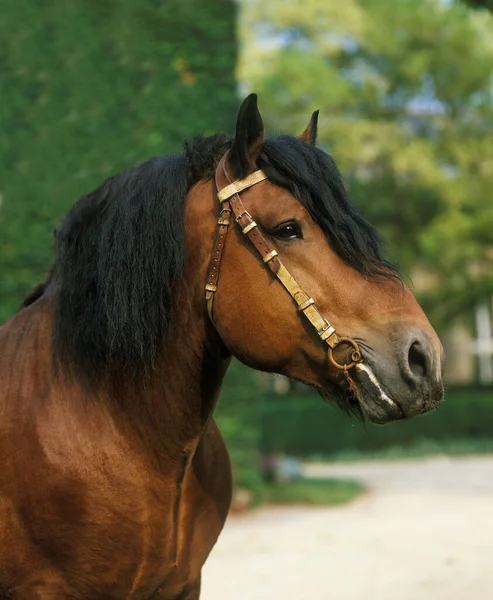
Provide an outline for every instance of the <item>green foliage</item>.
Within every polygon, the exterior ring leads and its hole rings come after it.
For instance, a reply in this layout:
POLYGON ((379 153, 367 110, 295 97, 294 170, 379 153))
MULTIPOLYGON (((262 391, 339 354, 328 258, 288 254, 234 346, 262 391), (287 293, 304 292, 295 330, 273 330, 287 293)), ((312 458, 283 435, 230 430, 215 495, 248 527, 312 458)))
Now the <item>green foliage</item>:
POLYGON ((253 492, 256 500, 260 498, 262 486, 260 470, 260 444, 259 409, 261 404, 256 383, 257 374, 237 361, 233 361, 227 373, 215 414, 215 418, 224 437, 230 454, 234 477, 234 486, 238 488, 245 488, 253 492))
POLYGON ((389 242, 391 253, 406 273, 414 267, 431 274, 428 303, 437 321, 443 322, 479 299, 493 294, 493 204, 490 197, 493 184, 493 14, 472 10, 462 3, 438 0, 349 0, 339 3, 322 0, 286 1, 244 0, 241 24, 242 48, 239 73, 246 86, 259 94, 260 106, 270 130, 303 131, 312 110, 321 109, 319 143, 333 153, 347 179, 351 193, 363 213, 380 229, 389 242), (454 295, 457 300, 451 307, 442 301, 454 295))
POLYGON ((2 4, 0 26, 0 88, 2 92, 0 119, 0 322, 15 311, 23 295, 42 277, 52 260, 52 231, 67 210, 79 197, 95 188, 108 176, 153 155, 180 152, 184 137, 233 130, 237 104, 234 72, 236 61, 236 6, 233 0, 202 1, 198 0, 68 0, 62 3, 21 1, 2 4))
POLYGON ((463 0, 465 3, 473 7, 473 8, 486 9, 492 11, 493 11, 493 0, 463 0))
POLYGON ((449 438, 441 439, 417 438, 405 446, 398 445, 385 447, 374 451, 348 450, 343 449, 328 456, 320 455, 314 455, 309 459, 317 462, 326 460, 335 461, 375 460, 396 460, 414 458, 422 458, 436 455, 457 456, 464 456, 474 454, 493 454, 493 437, 487 438, 449 438))
POLYGON ((438 411, 408 420, 396 422, 386 426, 378 426, 353 420, 334 407, 328 406, 318 397, 310 394, 286 397, 272 396, 263 404, 261 447, 265 453, 282 453, 304 457, 315 454, 328 455, 344 452, 372 452, 391 447, 411 448, 424 440, 431 440, 437 444, 451 440, 493 439, 491 424, 493 416, 493 388, 447 390, 446 399, 438 411))
POLYGON ((270 504, 292 504, 319 505, 323 506, 344 504, 353 500, 365 490, 364 486, 359 482, 348 479, 299 479, 299 480, 266 485, 262 495, 263 502, 270 504))

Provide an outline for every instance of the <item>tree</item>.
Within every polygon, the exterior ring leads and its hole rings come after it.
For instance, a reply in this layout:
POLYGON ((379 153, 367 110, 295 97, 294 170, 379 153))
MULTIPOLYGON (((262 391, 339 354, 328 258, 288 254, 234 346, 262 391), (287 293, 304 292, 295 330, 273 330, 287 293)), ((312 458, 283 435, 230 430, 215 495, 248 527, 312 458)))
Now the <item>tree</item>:
POLYGON ((493 245, 493 134, 493 16, 484 11, 475 12, 461 3, 445 3, 438 0, 347 0, 343 3, 308 0, 301 2, 244 0, 241 24, 242 45, 239 73, 246 88, 259 93, 261 107, 271 130, 301 131, 313 109, 321 109, 319 143, 331 151, 341 167, 353 197, 365 215, 376 224, 390 243, 391 254, 406 273, 417 267, 433 275, 427 294, 436 319, 443 321, 493 291, 492 259, 493 245), (454 302, 441 302, 452 297, 454 302))
POLYGON ((492 11, 493 11, 493 0, 463 0, 464 2, 474 8, 486 9, 492 11))
POLYGON ((202 1, 198 0, 68 0, 61 3, 20 1, 2 4, 0 24, 0 88, 2 92, 0 121, 0 323, 16 310, 22 297, 43 275, 52 261, 52 231, 72 204, 82 195, 97 187, 106 177, 153 155, 181 151, 183 139, 198 133, 208 134, 218 131, 233 131, 237 107, 236 86, 234 74, 236 59, 236 6, 233 0, 202 1))

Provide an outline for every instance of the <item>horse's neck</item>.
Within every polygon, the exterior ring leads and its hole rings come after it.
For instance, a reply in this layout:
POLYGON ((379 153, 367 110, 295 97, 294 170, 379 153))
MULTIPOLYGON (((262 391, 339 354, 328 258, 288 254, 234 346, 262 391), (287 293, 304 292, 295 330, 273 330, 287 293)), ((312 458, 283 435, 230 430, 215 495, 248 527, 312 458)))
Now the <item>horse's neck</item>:
POLYGON ((27 399, 32 407, 37 403, 41 407, 47 403, 63 406, 63 411, 72 410, 76 421, 84 428, 89 412, 97 422, 111 419, 116 427, 133 445, 140 446, 143 451, 153 462, 168 465, 181 462, 183 456, 192 454, 201 437, 212 414, 229 361, 222 351, 217 339, 211 343, 211 328, 205 317, 192 309, 188 303, 188 312, 178 313, 167 341, 156 363, 156 367, 141 392, 124 393, 96 392, 97 398, 93 400, 77 382, 64 382, 63 377, 52 380, 51 351, 52 304, 48 298, 40 298, 37 302, 25 309, 3 328, 2 332, 8 341, 9 330, 17 345, 22 344, 22 355, 31 359, 26 367, 31 388, 37 389, 36 398, 31 396, 27 399), (27 332, 21 343, 12 332, 20 330, 27 332))
POLYGON ((164 346, 158 354, 154 370, 140 393, 131 392, 127 397, 107 397, 108 406, 118 427, 156 461, 165 464, 181 460, 184 455, 192 455, 212 414, 229 361, 229 356, 214 333, 205 313, 193 308, 194 302, 178 302, 182 310, 176 310, 171 329, 164 346))
POLYGON ((140 410, 138 426, 140 432, 156 451, 167 457, 194 450, 212 414, 229 361, 221 355, 218 349, 207 344, 205 335, 198 335, 197 328, 191 337, 190 330, 186 329, 172 336, 142 399, 142 410, 140 410))

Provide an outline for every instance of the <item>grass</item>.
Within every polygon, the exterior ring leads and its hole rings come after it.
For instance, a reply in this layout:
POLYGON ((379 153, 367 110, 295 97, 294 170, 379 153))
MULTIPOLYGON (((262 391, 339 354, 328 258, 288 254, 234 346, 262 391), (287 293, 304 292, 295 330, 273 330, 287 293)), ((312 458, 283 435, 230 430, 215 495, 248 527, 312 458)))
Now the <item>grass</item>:
POLYGON ((280 483, 267 483, 262 491, 262 503, 281 505, 291 505, 295 504, 327 506, 344 504, 352 500, 365 491, 365 487, 360 483, 356 481, 343 479, 308 479, 302 478, 297 480, 280 483))

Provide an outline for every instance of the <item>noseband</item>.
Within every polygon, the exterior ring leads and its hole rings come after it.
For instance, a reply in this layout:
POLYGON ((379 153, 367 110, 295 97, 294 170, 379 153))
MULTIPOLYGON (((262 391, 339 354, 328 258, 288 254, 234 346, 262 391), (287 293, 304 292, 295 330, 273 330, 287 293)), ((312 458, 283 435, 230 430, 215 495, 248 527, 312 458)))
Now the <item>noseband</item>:
POLYGON ((266 179, 267 175, 261 170, 257 170, 241 180, 231 182, 226 170, 227 152, 219 162, 215 175, 216 187, 218 191, 217 195, 221 205, 218 221, 218 227, 206 285, 206 301, 208 314, 213 324, 213 307, 214 295, 217 290, 219 271, 227 232, 233 215, 243 234, 247 236, 268 267, 279 280, 295 302, 299 311, 302 312, 315 329, 321 340, 328 344, 328 357, 333 366, 343 371, 351 388, 354 387, 346 372, 362 361, 362 356, 357 342, 348 337, 339 337, 334 328, 326 318, 322 316, 315 304, 314 300, 305 293, 279 259, 277 251, 271 247, 255 222, 244 206, 239 195, 241 191, 249 188, 266 179), (333 349, 342 344, 346 344, 352 347, 351 362, 346 364, 341 364, 336 361, 333 355, 333 349))

